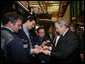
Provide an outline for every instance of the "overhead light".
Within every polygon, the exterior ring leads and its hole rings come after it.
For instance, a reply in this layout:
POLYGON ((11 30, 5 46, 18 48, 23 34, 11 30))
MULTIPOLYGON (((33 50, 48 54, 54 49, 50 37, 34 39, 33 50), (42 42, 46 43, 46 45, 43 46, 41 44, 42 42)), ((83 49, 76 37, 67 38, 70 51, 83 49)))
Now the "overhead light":
POLYGON ((58 6, 60 5, 58 4, 52 4, 58 6))
POLYGON ((38 5, 29 5, 32 6, 40 6, 38 5))
POLYGON ((22 3, 18 1, 18 5, 19 3, 26 11, 30 11, 26 8, 28 7, 25 7, 22 3))
MULTIPOLYGON (((32 6, 40 6, 38 5, 29 5, 32 6)), ((41 6, 43 6, 42 4, 41 6)))

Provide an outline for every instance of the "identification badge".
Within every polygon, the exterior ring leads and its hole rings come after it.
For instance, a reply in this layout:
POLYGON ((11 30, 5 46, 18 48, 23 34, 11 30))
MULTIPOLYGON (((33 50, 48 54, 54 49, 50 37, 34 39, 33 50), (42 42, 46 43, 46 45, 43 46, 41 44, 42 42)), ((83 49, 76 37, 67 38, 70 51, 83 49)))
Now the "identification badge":
POLYGON ((28 46, 28 44, 24 44, 23 47, 23 48, 27 48, 28 46))
POLYGON ((22 39, 23 43, 26 43, 24 44, 28 43, 28 40, 22 39))

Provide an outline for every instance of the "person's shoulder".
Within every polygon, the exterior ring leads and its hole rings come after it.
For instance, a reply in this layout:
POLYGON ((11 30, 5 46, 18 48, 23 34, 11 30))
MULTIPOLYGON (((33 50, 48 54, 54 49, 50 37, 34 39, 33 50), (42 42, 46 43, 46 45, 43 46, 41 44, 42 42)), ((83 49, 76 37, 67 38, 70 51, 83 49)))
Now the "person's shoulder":
POLYGON ((68 29, 68 34, 70 34, 72 36, 77 36, 77 34, 76 33, 69 30, 68 29))
POLYGON ((6 30, 1 30, 1 43, 6 43, 7 44, 11 42, 13 39, 14 41, 14 36, 12 35, 13 34, 6 30))
POLYGON ((73 38, 78 39, 79 39, 79 36, 75 33, 69 30, 68 30, 67 34, 66 32, 67 39, 75 39, 73 38))
POLYGON ((80 38, 78 34, 73 32, 70 33, 71 38, 74 38, 80 40, 80 38))
POLYGON ((12 34, 8 31, 6 30, 1 30, 1 35, 2 35, 8 38, 13 38, 12 34))

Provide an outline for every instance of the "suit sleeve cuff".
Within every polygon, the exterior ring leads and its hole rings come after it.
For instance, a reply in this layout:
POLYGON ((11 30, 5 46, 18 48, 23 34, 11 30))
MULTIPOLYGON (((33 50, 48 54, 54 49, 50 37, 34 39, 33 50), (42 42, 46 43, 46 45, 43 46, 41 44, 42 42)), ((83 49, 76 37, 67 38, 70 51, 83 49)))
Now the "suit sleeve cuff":
POLYGON ((30 54, 33 54, 33 49, 31 47, 30 52, 30 54))
POLYGON ((51 56, 51 50, 49 53, 49 56, 51 56))
POLYGON ((52 47, 49 47, 49 50, 52 50, 52 47))

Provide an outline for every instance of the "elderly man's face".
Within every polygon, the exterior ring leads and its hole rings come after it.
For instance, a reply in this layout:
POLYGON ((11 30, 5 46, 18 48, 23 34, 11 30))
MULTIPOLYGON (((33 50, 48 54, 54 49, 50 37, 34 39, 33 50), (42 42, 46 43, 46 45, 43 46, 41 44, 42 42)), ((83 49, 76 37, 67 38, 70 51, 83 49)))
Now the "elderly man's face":
POLYGON ((62 26, 61 28, 58 23, 55 23, 55 27, 57 32, 61 34, 62 30, 62 26))

